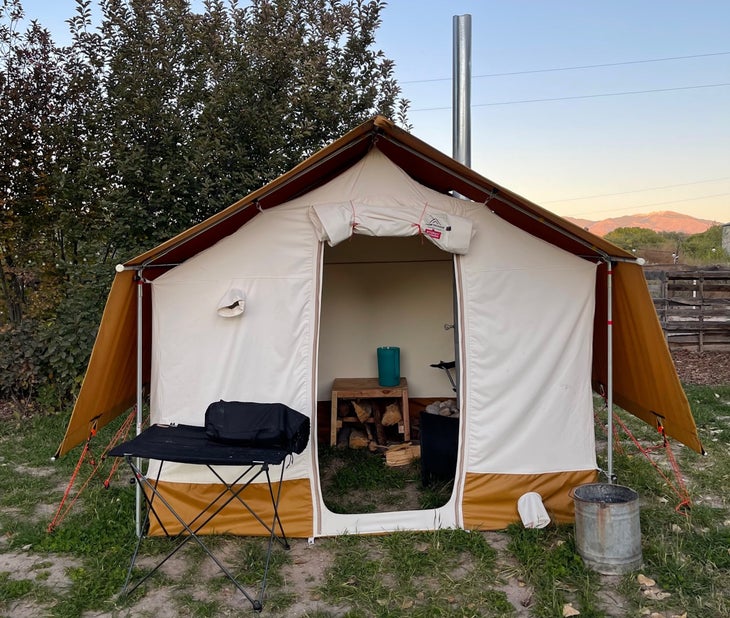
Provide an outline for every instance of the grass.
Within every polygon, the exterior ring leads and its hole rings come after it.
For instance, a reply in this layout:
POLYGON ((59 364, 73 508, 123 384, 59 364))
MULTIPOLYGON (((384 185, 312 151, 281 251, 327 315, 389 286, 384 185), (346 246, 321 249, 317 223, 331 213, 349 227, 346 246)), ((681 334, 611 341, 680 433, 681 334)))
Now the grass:
POLYGON ((387 466, 382 455, 363 450, 325 446, 319 448, 319 464, 322 471, 322 488, 324 504, 332 511, 338 513, 364 513, 411 509, 429 509, 444 505, 448 500, 452 492, 452 483, 435 483, 428 487, 423 487, 421 481, 420 464, 417 460, 408 465, 393 467, 387 466))
POLYGON ((351 616, 426 616, 509 616, 515 613, 505 594, 491 583, 496 581, 496 553, 481 534, 457 530, 441 530, 433 533, 401 533, 376 537, 346 536, 325 540, 333 556, 333 563, 319 589, 323 598, 336 606, 346 602, 351 616))
POLYGON ((512 524, 507 531, 510 537, 508 548, 519 562, 525 580, 532 586, 534 593, 533 615, 548 618, 562 615, 563 607, 574 600, 580 608, 581 616, 605 616, 599 605, 599 600, 597 595, 599 576, 585 567, 575 548, 572 526, 551 527, 545 530, 527 529, 517 524, 512 524))
MULTIPOLYGON (((660 601, 649 600, 626 580, 621 588, 637 611, 649 609, 679 616, 685 611, 690 616, 724 617, 730 615, 730 522, 726 490, 730 476, 730 385, 711 387, 687 386, 686 391, 707 456, 702 456, 681 445, 673 444, 672 448, 682 473, 687 477, 687 486, 693 503, 689 510, 674 510, 682 502, 645 458, 637 454, 627 440, 623 441, 624 453, 616 456, 615 467, 619 474, 618 482, 636 489, 641 497, 641 522, 644 569, 656 581, 659 588, 671 594, 660 601)), ((656 431, 623 412, 622 417, 639 441, 657 443, 656 431)), ((667 458, 657 457, 660 466, 668 471, 667 458)))
MULTIPOLYGON (((717 618, 730 616, 730 513, 726 488, 730 485, 730 386, 686 388, 707 457, 676 444, 672 446, 692 499, 692 508, 681 513, 674 510, 681 500, 625 437, 613 457, 618 481, 640 493, 643 564, 640 573, 655 580, 655 587, 639 586, 636 572, 619 577, 603 577, 585 568, 576 550, 573 526, 550 526, 542 530, 527 530, 516 524, 499 534, 455 530, 398 533, 381 536, 347 536, 317 540, 315 548, 323 562, 318 568, 307 551, 287 552, 275 546, 264 612, 270 617, 292 617, 515 616, 515 598, 508 598, 507 582, 521 581, 520 594, 534 617, 562 616, 563 607, 570 602, 584 617, 660 615, 717 618), (289 582, 293 572, 309 571, 307 599, 294 596, 289 582)), ((74 466, 77 453, 51 464, 50 457, 61 440, 66 418, 43 415, 28 419, 5 419, 0 426, 0 555, 27 558, 27 568, 0 571, 0 616, 25 614, 69 618, 85 615, 155 615, 155 609, 141 609, 146 598, 153 604, 156 592, 181 615, 206 616, 240 615, 240 596, 197 547, 190 543, 183 551, 179 573, 159 573, 130 597, 118 597, 135 542, 131 516, 134 499, 125 470, 118 474, 109 490, 94 482, 60 527, 50 535, 45 530, 74 466)), ((322 461, 339 472, 333 474, 328 506, 351 512, 382 508, 387 493, 396 504, 421 484, 417 465, 391 469, 359 452, 322 449, 322 461)), ((244 582, 258 582, 265 538, 210 538, 244 582)), ((644 444, 657 444, 656 430, 619 411, 634 435, 644 444)), ((443 503, 452 489, 445 485, 429 495, 419 490, 420 509, 443 503)), ((144 560, 162 554, 169 543, 162 538, 143 543, 144 560)), ((665 455, 654 456, 662 469, 670 470, 665 455)), ((606 439, 599 427, 596 438, 606 439)))

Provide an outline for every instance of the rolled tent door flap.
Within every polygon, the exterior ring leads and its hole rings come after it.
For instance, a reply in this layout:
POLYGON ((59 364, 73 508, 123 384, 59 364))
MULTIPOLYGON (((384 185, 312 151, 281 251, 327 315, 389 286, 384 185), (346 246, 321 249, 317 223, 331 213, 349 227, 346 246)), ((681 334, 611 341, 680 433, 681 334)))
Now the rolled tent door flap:
POLYGON ((404 237, 421 235, 443 250, 455 254, 467 254, 474 233, 472 221, 468 218, 445 212, 431 207, 427 204, 419 205, 401 205, 397 208, 349 202, 311 205, 309 209, 309 216, 319 240, 334 246, 356 234, 378 237, 404 237))

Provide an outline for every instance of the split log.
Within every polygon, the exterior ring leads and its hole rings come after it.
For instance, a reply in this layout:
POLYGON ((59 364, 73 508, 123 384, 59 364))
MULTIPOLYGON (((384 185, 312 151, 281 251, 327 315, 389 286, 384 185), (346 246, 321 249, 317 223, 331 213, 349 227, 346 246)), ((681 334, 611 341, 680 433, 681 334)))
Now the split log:
POLYGON ((392 403, 388 405, 387 404, 385 412, 382 418, 382 425, 387 426, 391 426, 400 423, 403 417, 399 405, 396 403, 392 403))
POLYGON ((370 441, 367 436, 365 432, 355 429, 354 428, 350 434, 349 441, 349 447, 355 449, 359 449, 366 448, 370 441))
POLYGON ((370 402, 364 401, 363 402, 353 401, 353 407, 357 416, 359 421, 362 423, 366 422, 372 415, 372 405, 370 402))
POLYGON ((407 465, 415 459, 420 458, 420 445, 414 445, 409 442, 406 443, 389 447, 385 454, 386 456, 386 465, 390 467, 394 467, 407 465))

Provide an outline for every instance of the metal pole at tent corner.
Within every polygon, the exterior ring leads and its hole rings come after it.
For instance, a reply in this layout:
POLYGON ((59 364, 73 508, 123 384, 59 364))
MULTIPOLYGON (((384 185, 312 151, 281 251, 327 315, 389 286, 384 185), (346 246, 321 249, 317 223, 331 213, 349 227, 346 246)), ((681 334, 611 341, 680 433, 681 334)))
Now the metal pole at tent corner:
POLYGON ((608 435, 607 444, 607 467, 608 483, 614 483, 613 462, 613 346, 612 331, 613 327, 612 294, 613 263, 610 259, 606 260, 607 272, 607 386, 607 431, 608 435))
MULTIPOLYGON (((142 390, 143 378, 142 374, 143 370, 142 364, 143 344, 143 288, 144 282, 140 271, 137 275, 137 286, 138 290, 137 299, 137 363, 136 388, 137 392, 136 403, 136 435, 140 435, 142 431, 143 413, 143 395, 142 390)), ((135 495, 135 529, 138 539, 141 535, 142 501, 141 488, 139 483, 135 483, 136 492, 135 495)), ((135 464, 139 470, 141 462, 138 458, 135 464)))

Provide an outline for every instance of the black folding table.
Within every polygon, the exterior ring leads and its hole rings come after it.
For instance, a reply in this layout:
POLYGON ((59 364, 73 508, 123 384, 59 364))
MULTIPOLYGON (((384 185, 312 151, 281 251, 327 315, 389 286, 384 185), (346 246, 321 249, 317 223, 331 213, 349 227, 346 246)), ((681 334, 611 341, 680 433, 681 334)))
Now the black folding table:
POLYGON ((173 538, 180 541, 160 562, 129 588, 131 575, 144 534, 139 535, 122 593, 130 593, 145 581, 192 538, 233 583, 252 605, 254 610, 261 612, 273 543, 275 539, 287 550, 289 546, 278 513, 278 507, 286 458, 293 453, 285 448, 271 447, 263 448, 224 443, 209 439, 204 427, 184 425, 153 425, 133 439, 114 448, 109 454, 116 457, 124 457, 130 467, 146 501, 147 507, 143 529, 152 515, 156 518, 165 534, 170 537, 155 510, 155 500, 159 500, 181 524, 186 534, 181 532, 173 538), (209 549, 197 533, 233 500, 238 500, 269 533, 269 538, 262 584, 257 598, 248 593, 230 571, 209 549), (204 465, 216 476, 222 487, 219 495, 191 521, 186 521, 172 507, 157 488, 162 468, 165 462, 170 462, 204 465), (263 474, 267 482, 274 512, 271 525, 263 521, 245 501, 243 495, 247 487, 263 474), (139 468, 138 459, 152 459, 161 461, 155 480, 149 479, 139 468), (215 466, 237 466, 243 470, 233 482, 228 482, 216 471, 215 466), (268 467, 281 465, 278 489, 274 492, 268 467), (251 477, 242 481, 251 472, 251 477))

